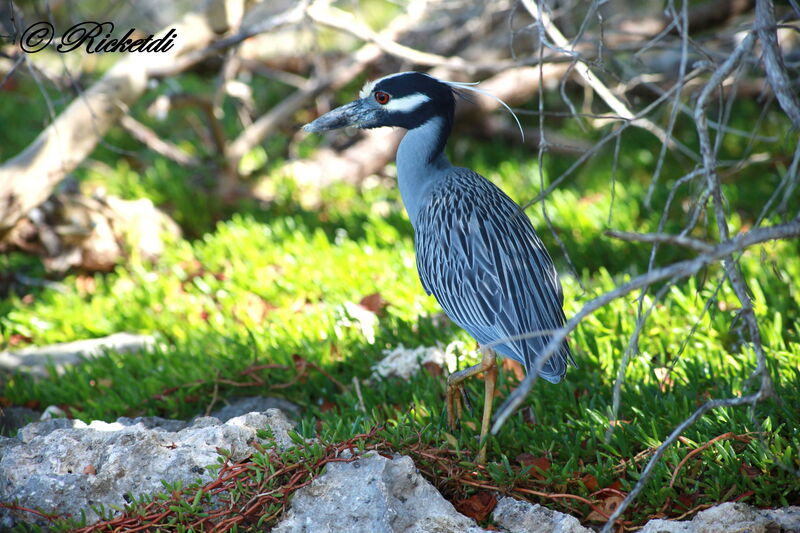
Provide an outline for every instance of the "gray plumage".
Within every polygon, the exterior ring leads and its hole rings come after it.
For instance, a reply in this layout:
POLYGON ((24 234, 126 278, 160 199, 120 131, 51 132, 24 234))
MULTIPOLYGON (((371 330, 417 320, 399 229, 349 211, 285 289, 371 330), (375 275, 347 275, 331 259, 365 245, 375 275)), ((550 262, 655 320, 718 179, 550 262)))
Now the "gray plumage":
MULTIPOLYGON (((360 99, 332 111, 305 126, 306 131, 324 131, 351 125, 363 128, 398 126, 408 130, 397 150, 398 183, 402 199, 414 228, 418 270, 423 287, 438 300, 447 315, 481 344, 522 363, 529 373, 551 338, 551 333, 565 324, 562 288, 552 260, 523 211, 499 188, 473 171, 452 166, 443 151, 452 128, 457 90, 467 86, 440 80, 421 73, 407 72, 385 77, 364 87, 360 99)), ((574 364, 568 345, 565 341, 542 367, 541 376, 554 384, 563 378, 568 363, 574 364)))
MULTIPOLYGON (((526 215, 502 190, 472 170, 452 166, 439 177, 420 209, 415 226, 415 243, 420 279, 426 291, 434 295, 448 316, 483 345, 489 345, 496 351, 523 364, 529 372, 549 341, 550 335, 532 336, 537 333, 557 330, 565 323, 562 289, 552 261, 526 215)), ((567 362, 572 360, 568 345, 564 341, 559 350, 544 364, 540 376, 555 384, 565 375, 567 362)))

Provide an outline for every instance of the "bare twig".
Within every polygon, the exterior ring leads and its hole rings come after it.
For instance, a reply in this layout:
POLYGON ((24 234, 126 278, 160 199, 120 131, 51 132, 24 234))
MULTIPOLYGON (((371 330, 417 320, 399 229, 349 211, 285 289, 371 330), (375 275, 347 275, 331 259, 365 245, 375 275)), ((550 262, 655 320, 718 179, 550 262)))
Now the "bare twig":
MULTIPOLYGON (((716 169, 716 157, 710 146, 705 108, 708 104, 708 100, 716 85, 729 75, 741 59, 753 47, 754 35, 751 31, 728 59, 716 71, 698 100, 695 115, 704 167, 709 189, 711 189, 716 221, 721 240, 728 240, 729 231, 724 209, 721 189, 716 169)), ((761 375, 761 388, 758 393, 765 396, 771 393, 771 384, 758 326, 746 282, 742 276, 735 259, 732 254, 722 261, 732 286, 742 306, 741 314, 746 320, 757 359, 757 367, 754 374, 761 375)))
POLYGON ((700 253, 710 253, 714 246, 703 241, 681 235, 672 235, 660 233, 638 233, 610 230, 605 235, 623 240, 636 242, 659 243, 663 243, 672 244, 690 249, 700 253))
MULTIPOLYGON (((674 85, 679 88, 675 93, 675 97, 670 114, 667 130, 671 134, 673 130, 681 104, 681 89, 684 85, 689 55, 688 50, 689 21, 688 8, 688 2, 684 0, 679 21, 675 16, 681 40, 681 56, 677 81, 674 85)), ((662 143, 655 171, 644 200, 645 205, 649 206, 663 167, 663 164, 666 158, 667 144, 662 143)))
POLYGON ((798 142, 792 162, 784 178, 787 183, 785 187, 785 192, 781 203, 777 209, 780 214, 786 213, 789 199, 791 198, 798 183, 798 178, 800 175, 800 144, 798 142))
MULTIPOLYGON (((766 356, 763 350, 760 333, 746 283, 739 270, 734 254, 742 249, 734 249, 721 257, 726 274, 741 305, 741 315, 746 321, 757 360, 756 368, 753 374, 761 377, 761 384, 758 392, 752 395, 721 400, 711 400, 699 408, 683 422, 664 440, 643 471, 633 489, 619 505, 603 528, 603 532, 611 531, 615 522, 640 493, 652 473, 654 466, 666 450, 681 434, 707 411, 718 407, 754 404, 772 394, 771 380, 766 364, 766 356)), ((721 82, 736 68, 754 44, 754 33, 750 32, 723 64, 718 67, 701 93, 696 106, 694 116, 697 126, 704 172, 714 205, 714 212, 721 242, 730 242, 728 225, 723 204, 721 188, 716 170, 717 164, 715 154, 710 142, 706 110, 710 96, 721 82)), ((750 231, 746 235, 758 232, 758 229, 750 231)), ((711 252, 705 252, 706 257, 711 252)))
POLYGON ((146 145, 155 152, 176 162, 182 166, 187 167, 196 166, 200 164, 199 160, 192 156, 176 145, 159 137, 154 131, 129 115, 125 115, 120 120, 120 125, 124 128, 135 138, 146 145))
POLYGON ((654 469, 667 449, 690 427, 706 413, 711 410, 723 407, 732 407, 742 405, 752 404, 761 399, 761 395, 757 393, 752 395, 733 398, 708 401, 695 410, 693 414, 678 425, 656 450, 640 474, 640 479, 623 501, 619 504, 602 529, 600 533, 607 533, 612 531, 614 524, 631 502, 636 499, 646 483, 642 479, 647 480, 652 474, 654 469))
MULTIPOLYGON (((541 201, 548 196, 556 189, 560 186, 563 181, 570 176, 582 165, 589 159, 601 151, 606 144, 620 135, 632 124, 629 120, 620 124, 618 128, 606 135, 601 139, 597 141, 591 149, 583 153, 570 167, 557 177, 551 180, 548 186, 540 191, 537 196, 522 206, 523 210, 541 201)), ((678 87, 674 87, 665 92, 657 99, 636 115, 640 117, 645 116, 660 105, 676 91, 678 87)), ((696 155, 686 148, 685 153, 693 159, 698 159, 696 155)), ((677 147, 682 147, 679 143, 677 147)))
POLYGON ((170 63, 161 63, 149 66, 147 74, 151 77, 168 77, 184 71, 203 60, 215 54, 237 45, 254 36, 275 30, 279 28, 301 22, 308 0, 300 0, 292 8, 266 19, 255 25, 244 28, 234 35, 214 41, 205 47, 180 56, 170 63))
MULTIPOLYGON (((800 217, 791 222, 766 228, 759 228, 739 235, 716 246, 710 251, 690 260, 683 261, 664 267, 652 270, 590 301, 559 330, 553 333, 549 343, 537 361, 535 368, 511 394, 497 412, 491 433, 496 434, 510 415, 519 407, 535 383, 542 367, 555 352, 569 333, 587 316, 611 302, 631 292, 664 280, 684 278, 695 274, 702 268, 759 243, 780 239, 795 238, 800 237, 800 217)), ((651 458, 633 489, 619 505, 603 528, 604 533, 610 531, 616 521, 641 491, 652 473, 653 469, 667 448, 689 427, 708 411, 720 407, 752 404, 766 397, 770 393, 767 376, 762 382, 762 386, 758 392, 752 395, 735 398, 707 401, 677 427, 673 431, 662 443, 651 458)), ((507 342, 507 338, 497 342, 507 342)), ((541 334, 537 332, 528 336, 541 334)), ((522 338, 527 336, 518 336, 514 338, 522 338)), ((755 372, 761 372, 760 368, 755 372)))
POLYGON ((797 87, 793 88, 786 69, 778 43, 774 7, 772 0, 756 0, 756 28, 761 45, 764 64, 768 80, 781 106, 788 116, 796 129, 800 129, 800 100, 797 95, 797 87))
POLYGON ((352 381, 357 397, 359 410, 363 413, 367 413, 367 409, 366 409, 361 389, 359 379, 355 376, 353 376, 352 381))
POLYGON ((673 142, 664 130, 646 118, 637 118, 622 101, 618 99, 594 73, 587 63, 579 56, 575 54, 569 42, 552 21, 547 13, 542 10, 534 0, 522 0, 522 3, 532 16, 543 25, 546 32, 553 41, 558 51, 574 57, 580 64, 575 70, 594 90, 619 117, 630 122, 635 126, 642 128, 656 136, 661 142, 672 146, 673 142))
MULTIPOLYGON (((79 165, 101 140, 104 135, 146 90, 148 70, 173 63, 179 57, 211 41, 215 36, 206 13, 191 12, 169 29, 187 37, 177 41, 169 52, 142 55, 130 54, 116 63, 99 81, 73 101, 24 151, 0 165, 0 236, 7 232, 28 211, 42 203, 66 174, 79 165)), ((206 7, 210 10, 216 2, 210 2, 206 7)), ((165 34, 168 29, 163 29, 159 35, 165 34)))

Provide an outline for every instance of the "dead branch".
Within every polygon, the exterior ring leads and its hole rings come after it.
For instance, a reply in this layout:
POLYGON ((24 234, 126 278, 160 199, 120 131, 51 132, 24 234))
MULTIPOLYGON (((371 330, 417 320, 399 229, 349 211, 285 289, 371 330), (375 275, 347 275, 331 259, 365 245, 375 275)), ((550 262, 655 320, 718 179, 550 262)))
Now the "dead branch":
MULTIPOLYGON (((755 0, 713 0, 689 6, 687 19, 688 25, 687 31, 692 34, 716 28, 729 22, 734 18, 752 10, 755 5, 755 0)), ((615 47, 632 42, 641 42, 643 36, 647 41, 661 34, 679 34, 674 17, 667 14, 660 16, 627 20, 620 23, 618 29, 613 29, 607 33, 607 46, 615 47)))
MULTIPOLYGON (((344 12, 315 3, 308 7, 309 17, 316 22, 355 36, 367 42, 373 42, 385 52, 415 64, 436 67, 431 73, 442 78, 461 77, 466 73, 481 71, 500 71, 482 83, 482 88, 508 101, 513 105, 528 101, 538 92, 539 77, 537 68, 529 67, 510 68, 502 61, 492 65, 466 62, 462 56, 445 56, 421 52, 387 39, 385 35, 376 33, 344 12)), ((320 186, 342 180, 358 184, 363 178, 380 170, 390 161, 400 137, 381 132, 367 132, 359 142, 338 155, 330 150, 320 150, 313 158, 293 163, 286 169, 304 183, 320 186), (364 161, 364 153, 372 155, 364 161)), ((645 117, 647 112, 633 114, 584 64, 578 71, 590 78, 618 116, 613 118, 629 121, 631 125, 648 128, 671 148, 678 148, 685 156, 694 157, 693 153, 668 135, 645 117)), ((555 54, 545 60, 552 63, 545 64, 542 80, 548 88, 553 87, 570 69, 559 61, 576 61, 577 54, 569 56, 555 54)), ((709 25, 722 22, 746 9, 740 1, 731 12, 722 9, 715 12, 728 13, 725 17, 704 19, 707 15, 702 10, 690 11, 691 24, 709 25)), ((240 143, 242 148, 252 146, 252 141, 264 137, 284 119, 286 114, 283 109, 277 108, 263 117, 264 130, 247 142, 240 143)), ((483 116, 497 109, 497 103, 490 98, 476 97, 478 105, 474 112, 483 116)), ((567 46, 566 40, 548 19, 547 28, 556 32, 555 42, 563 47, 567 46)), ((593 57, 595 51, 580 44, 580 57, 593 57)), ((520 58, 516 63, 537 64, 536 58, 520 58)), ((570 143, 548 143, 548 149, 558 150, 560 144, 570 146, 570 143)), ((470 106, 460 105, 459 114, 470 114, 470 106)), ((651 37, 650 33, 636 35, 637 43, 651 37)), ((286 104, 293 111, 299 105, 293 101, 286 104)), ((241 149, 230 154, 233 159, 241 156, 241 149)), ((535 7, 529 0, 526 6, 535 7)), ((647 111, 657 106, 650 105, 647 111)), ((671 96, 675 91, 668 91, 671 96)), ((552 184, 548 191, 557 184, 552 184)))
MULTIPOLYGON (((729 239, 729 229, 724 207, 719 177, 716 171, 717 163, 716 156, 711 147, 707 122, 707 110, 710 96, 718 83, 732 72, 753 45, 754 33, 750 32, 734 52, 715 72, 698 100, 695 115, 707 187, 711 190, 717 227, 722 241, 729 239)), ((754 402, 773 394, 771 379, 766 363, 766 356, 764 352, 760 332, 747 283, 739 270, 736 257, 732 253, 723 259, 726 274, 741 305, 740 315, 744 317, 750 334, 750 339, 757 357, 757 366, 752 376, 759 376, 761 383, 754 402)))
POLYGON ((688 24, 688 29, 689 33, 698 33, 725 24, 735 17, 739 16, 752 10, 755 5, 755 0, 714 0, 696 5, 692 5, 689 9, 688 24))
MULTIPOLYGON (((275 30, 279 28, 301 22, 304 12, 309 0, 299 0, 292 8, 263 20, 256 24, 243 28, 235 34, 209 43, 204 48, 194 49, 177 57, 170 63, 151 65, 147 72, 148 76, 155 78, 160 78, 173 76, 190 68, 196 64, 213 55, 233 47, 254 36, 275 30)), ((217 33, 223 33, 227 27, 236 27, 232 20, 225 28, 219 27, 214 28, 217 33)), ((230 17, 224 17, 223 21, 230 17)), ((235 19, 237 25, 239 20, 235 19)))
MULTIPOLYGON (((21 153, 0 166, 0 237, 9 231, 22 216, 46 199, 61 180, 88 156, 105 134, 145 91, 149 70, 171 64, 182 55, 204 46, 216 36, 207 12, 191 13, 169 27, 182 36, 167 53, 129 54, 115 65, 88 90, 77 98, 21 153)), ((218 3, 235 0, 213 0, 208 5, 209 10, 218 3)), ((155 37, 164 36, 169 29, 165 29, 155 37)))
POLYGON ((310 6, 307 13, 310 18, 321 25, 330 27, 352 35, 366 42, 375 43, 383 52, 417 65, 429 67, 438 67, 469 75, 482 71, 496 72, 516 66, 515 62, 506 60, 484 63, 470 61, 458 56, 452 56, 448 57, 433 53, 421 51, 398 43, 384 35, 376 32, 350 14, 332 6, 315 3, 310 6))
MULTIPOLYGON (((544 188, 531 200, 522 206, 523 210, 543 201, 583 164, 590 158, 599 152, 611 141, 619 137, 626 129, 632 125, 632 122, 628 121, 622 123, 618 128, 611 132, 595 143, 593 147, 581 155, 569 168, 556 178, 551 180, 548 186, 544 188)), ((651 103, 637 114, 637 116, 645 116, 650 113, 654 109, 663 104, 665 100, 674 94, 679 92, 680 87, 674 86, 665 92, 656 100, 651 103)), ((681 153, 695 160, 699 159, 695 154, 678 142, 676 145, 681 148, 681 153)))
POLYGON ((762 56, 768 80, 781 106, 789 117, 796 129, 800 129, 800 100, 797 95, 797 89, 792 87, 777 40, 777 28, 772 0, 756 0, 756 27, 762 50, 762 56))
POLYGON ((741 397, 708 401, 695 410, 694 413, 677 426, 655 451, 640 475, 640 479, 623 501, 619 504, 601 530, 601 533, 608 533, 612 531, 616 522, 630 503, 637 498, 645 483, 640 480, 648 480, 654 469, 667 449, 690 427, 709 411, 723 407, 731 407, 756 403, 763 398, 760 393, 741 397))
POLYGON ((659 243, 666 243, 688 248, 699 253, 708 253, 713 250, 713 246, 703 241, 682 235, 672 235, 660 233, 649 233, 645 234, 611 230, 605 232, 608 236, 619 239, 634 242, 659 243))
POLYGON ((176 162, 182 166, 187 167, 199 166, 200 162, 198 159, 192 156, 176 145, 159 137, 157 133, 129 115, 123 115, 120 120, 120 125, 126 130, 135 138, 146 145, 155 152, 176 162))

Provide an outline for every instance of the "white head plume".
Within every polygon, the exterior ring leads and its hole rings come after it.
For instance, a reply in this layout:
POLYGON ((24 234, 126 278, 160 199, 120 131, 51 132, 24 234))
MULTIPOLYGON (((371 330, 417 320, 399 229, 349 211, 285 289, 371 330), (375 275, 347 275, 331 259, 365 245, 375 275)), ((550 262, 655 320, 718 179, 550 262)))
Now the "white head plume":
POLYGON ((481 82, 456 82, 444 80, 438 80, 456 89, 471 91, 484 96, 494 99, 504 107, 512 116, 516 122, 522 137, 522 141, 524 142, 524 131, 518 118, 511 108, 501 99, 495 95, 487 91, 484 91, 475 87, 473 87, 481 82))

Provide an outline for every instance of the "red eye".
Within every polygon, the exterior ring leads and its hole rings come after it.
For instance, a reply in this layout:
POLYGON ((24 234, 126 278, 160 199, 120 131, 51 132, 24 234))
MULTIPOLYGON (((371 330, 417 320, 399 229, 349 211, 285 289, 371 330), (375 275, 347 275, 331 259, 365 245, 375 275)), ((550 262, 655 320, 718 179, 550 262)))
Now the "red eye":
POLYGON ((377 103, 381 105, 385 105, 386 104, 390 101, 391 97, 388 93, 381 91, 377 91, 374 93, 374 97, 377 103))

